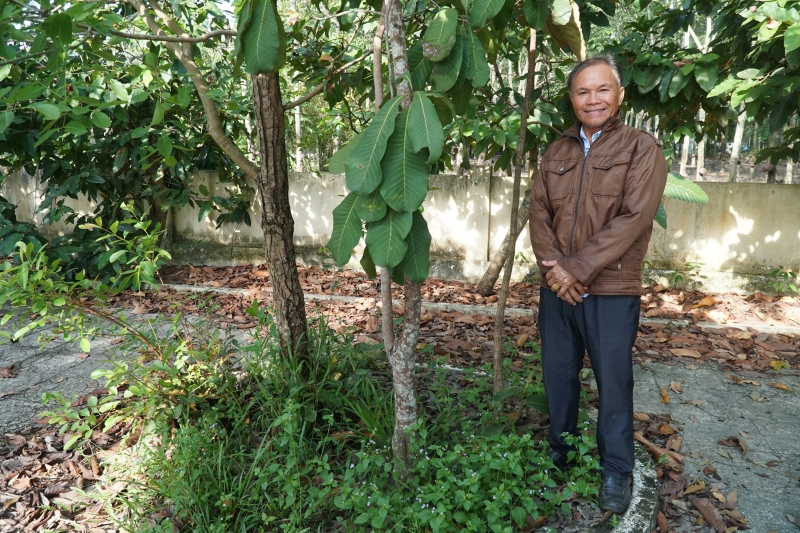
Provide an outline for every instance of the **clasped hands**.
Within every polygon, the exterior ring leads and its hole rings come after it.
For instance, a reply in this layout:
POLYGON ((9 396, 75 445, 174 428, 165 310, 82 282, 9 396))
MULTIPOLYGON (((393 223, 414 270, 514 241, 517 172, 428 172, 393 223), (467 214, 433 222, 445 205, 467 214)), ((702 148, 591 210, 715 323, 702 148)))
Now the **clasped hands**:
POLYGON ((583 302, 582 295, 586 294, 587 288, 574 276, 558 264, 558 260, 542 261, 543 265, 552 269, 546 275, 546 279, 551 289, 557 293, 558 297, 572 305, 583 302))

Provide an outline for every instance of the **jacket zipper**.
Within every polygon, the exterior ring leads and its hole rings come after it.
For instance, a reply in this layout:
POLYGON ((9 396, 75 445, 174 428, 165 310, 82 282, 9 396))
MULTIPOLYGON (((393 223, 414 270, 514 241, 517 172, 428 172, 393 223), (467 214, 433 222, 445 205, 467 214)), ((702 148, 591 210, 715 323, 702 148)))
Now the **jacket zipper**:
MULTIPOLYGON (((568 253, 567 257, 572 257, 572 252, 573 244, 578 218, 578 211, 582 193, 586 162, 588 160, 588 156, 595 143, 592 143, 584 158, 581 171, 578 194, 576 200, 573 220, 568 247, 568 253)), ((583 150, 583 146, 582 141, 579 136, 578 140, 581 146, 581 150, 583 150)))
POLYGON ((618 260, 617 269, 619 271, 621 271, 621 260, 622 259, 618 260))

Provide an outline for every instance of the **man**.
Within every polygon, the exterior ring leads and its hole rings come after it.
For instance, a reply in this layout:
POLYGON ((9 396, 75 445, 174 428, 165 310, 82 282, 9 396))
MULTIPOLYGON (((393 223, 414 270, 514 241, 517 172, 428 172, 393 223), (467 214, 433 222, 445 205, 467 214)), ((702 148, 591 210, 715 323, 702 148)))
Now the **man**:
POLYGON ((547 149, 534 182, 530 206, 530 231, 532 243, 543 278, 538 319, 542 342, 542 366, 550 413, 549 454, 557 468, 566 468, 570 450, 562 434, 576 434, 581 371, 584 352, 588 352, 599 390, 597 437, 602 469, 600 508, 618 513, 625 512, 631 500, 631 475, 634 464, 633 439, 633 381, 631 352, 638 328, 641 290, 641 266, 648 247, 653 221, 666 183, 667 166, 657 138, 621 123, 619 109, 624 96, 619 68, 612 56, 596 56, 576 64, 568 79, 568 90, 578 121, 547 149))

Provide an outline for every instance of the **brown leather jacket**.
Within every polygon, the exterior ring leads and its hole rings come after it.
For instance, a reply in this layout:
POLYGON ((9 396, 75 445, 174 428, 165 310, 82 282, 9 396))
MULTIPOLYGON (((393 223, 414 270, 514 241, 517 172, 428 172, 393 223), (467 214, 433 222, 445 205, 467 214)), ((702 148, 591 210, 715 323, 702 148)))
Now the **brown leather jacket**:
POLYGON ((654 218, 665 187, 668 169, 658 140, 651 135, 622 124, 617 115, 608 121, 584 158, 580 135, 581 123, 576 123, 547 149, 535 179, 531 195, 530 212, 530 231, 532 244, 544 282, 548 269, 541 261, 554 259, 588 288, 590 294, 613 295, 641 295, 641 269, 651 236, 654 218))

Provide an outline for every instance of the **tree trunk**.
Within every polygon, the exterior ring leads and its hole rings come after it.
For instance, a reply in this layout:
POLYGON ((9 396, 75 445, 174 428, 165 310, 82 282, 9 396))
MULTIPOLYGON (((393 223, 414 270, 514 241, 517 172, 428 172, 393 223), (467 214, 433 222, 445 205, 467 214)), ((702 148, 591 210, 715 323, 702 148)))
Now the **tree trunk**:
POLYGON ((275 301, 275 320, 282 344, 289 354, 302 359, 306 356, 307 345, 306 331, 307 327, 304 298, 296 266, 296 259, 293 239, 294 225, 289 202, 289 187, 285 133, 285 118, 281 100, 279 75, 263 73, 252 77, 254 105, 261 160, 257 183, 263 206, 261 226, 264 233, 266 258, 275 301))
POLYGON ((683 140, 681 154, 679 170, 679 174, 684 177, 686 176, 689 152, 690 150, 690 138, 687 134, 683 140))
MULTIPOLYGON (((421 307, 421 284, 412 281, 406 277, 404 281, 404 317, 402 329, 396 340, 389 358, 392 369, 395 406, 395 426, 392 441, 393 456, 401 461, 398 474, 402 479, 407 476, 411 463, 411 452, 410 445, 411 429, 416 422, 417 412, 417 399, 415 381, 415 350, 419 335, 421 307)), ((391 54, 392 76, 389 87, 394 87, 397 95, 406 95, 401 107, 406 108, 411 102, 412 88, 406 76, 408 69, 408 61, 403 18, 404 0, 386 0, 386 27, 387 41, 391 54)), ((390 305, 384 312, 392 310, 390 305)))
MULTIPOLYGON (((784 179, 784 184, 792 184, 793 176, 793 167, 794 163, 793 159, 789 158, 786 164, 786 171, 784 179)), ((791 144, 790 147, 791 149, 791 144)))
MULTIPOLYGON (((482 296, 488 296, 494 293, 494 287, 505 264, 509 246, 512 239, 510 227, 499 248, 494 255, 481 279, 477 285, 475 291, 482 296)), ((529 213, 529 199, 526 195, 517 213, 518 223, 516 233, 513 238, 515 243, 528 221, 529 213)), ((531 174, 536 172, 532 169, 531 174)))
MULTIPOLYGON (((767 183, 776 183, 778 160, 773 161, 772 155, 769 160, 771 167, 767 174, 767 183)), ((781 132, 777 131, 770 134, 769 139, 769 147, 776 147, 780 145, 781 132)))
MULTIPOLYGON (((704 135, 697 145, 696 179, 696 180, 701 181, 705 172, 704 168, 705 162, 705 150, 706 138, 704 135)), ((702 108, 698 113, 698 121, 704 122, 706 118, 706 113, 702 108)))
POLYGON ((513 186, 508 247, 505 258, 505 268, 496 310, 494 330, 493 363, 494 374, 493 379, 493 389, 495 394, 503 388, 502 366, 505 308, 514 262, 516 239, 509 236, 519 236, 518 224, 519 218, 516 207, 519 203, 522 168, 525 161, 525 141, 530 101, 532 92, 535 86, 536 40, 537 32, 531 29, 527 64, 528 66, 523 104, 520 111, 521 119, 513 186))
POLYGON ((736 182, 738 177, 739 169, 739 162, 741 151, 742 141, 746 120, 746 112, 743 103, 740 107, 740 113, 737 121, 730 158, 730 165, 728 182, 736 182))

